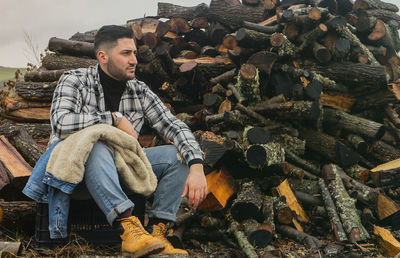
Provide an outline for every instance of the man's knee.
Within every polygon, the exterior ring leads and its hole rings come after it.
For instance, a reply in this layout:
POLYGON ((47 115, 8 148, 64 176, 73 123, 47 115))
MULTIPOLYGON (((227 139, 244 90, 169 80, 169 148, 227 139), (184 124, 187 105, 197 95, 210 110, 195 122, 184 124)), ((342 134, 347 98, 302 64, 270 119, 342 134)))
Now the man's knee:
POLYGON ((88 158, 88 162, 90 160, 99 160, 114 159, 114 155, 112 150, 103 142, 101 141, 99 141, 94 144, 92 149, 88 158))

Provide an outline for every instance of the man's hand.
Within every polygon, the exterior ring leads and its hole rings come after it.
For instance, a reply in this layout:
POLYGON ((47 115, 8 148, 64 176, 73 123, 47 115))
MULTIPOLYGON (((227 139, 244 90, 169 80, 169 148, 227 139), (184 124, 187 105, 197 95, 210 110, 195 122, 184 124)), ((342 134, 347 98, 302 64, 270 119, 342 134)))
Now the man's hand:
POLYGON ((207 195, 207 184, 203 169, 203 165, 201 164, 193 164, 190 168, 190 172, 186 181, 185 187, 184 191, 182 195, 182 198, 186 196, 188 193, 189 201, 189 207, 194 207, 192 208, 196 209, 200 203, 204 200, 207 195))
MULTIPOLYGON (((129 121, 125 116, 123 116, 117 128, 123 131, 137 139, 139 139, 138 138, 137 134, 132 125, 129 121)), ((112 113, 114 121, 116 121, 116 118, 114 112, 112 113)))

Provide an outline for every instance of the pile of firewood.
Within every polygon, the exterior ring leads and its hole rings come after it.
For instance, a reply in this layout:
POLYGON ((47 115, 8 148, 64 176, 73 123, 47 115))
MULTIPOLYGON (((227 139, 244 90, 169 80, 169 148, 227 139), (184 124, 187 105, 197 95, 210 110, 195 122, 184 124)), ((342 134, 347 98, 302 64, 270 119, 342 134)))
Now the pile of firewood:
MULTIPOLYGON (((230 232, 246 255, 252 257, 269 250, 276 239, 286 236, 307 247, 309 254, 316 252, 332 255, 341 253, 349 242, 368 255, 368 242, 377 239, 387 254, 392 256, 400 252, 400 244, 394 236, 398 237, 400 203, 400 149, 399 60, 400 40, 398 33, 400 18, 397 6, 377 0, 265 0, 212 0, 210 5, 203 4, 193 7, 185 7, 164 3, 158 3, 158 16, 130 20, 125 25, 133 30, 138 50, 136 76, 158 94, 171 111, 193 130, 205 154, 209 194, 197 213, 183 214, 170 238, 202 238, 228 241, 225 232, 230 232)), ((97 64, 92 46, 96 31, 74 34, 70 39, 51 38, 40 68, 26 73, 23 81, 17 81, 10 91, 3 91, 0 98, 1 115, 6 119, 1 128, 0 176, 1 198, 14 198, 30 171, 42 153, 50 132, 49 113, 52 95, 58 79, 64 71, 97 64)), ((138 137, 142 145, 148 147, 169 142, 149 128, 145 128, 138 137)))

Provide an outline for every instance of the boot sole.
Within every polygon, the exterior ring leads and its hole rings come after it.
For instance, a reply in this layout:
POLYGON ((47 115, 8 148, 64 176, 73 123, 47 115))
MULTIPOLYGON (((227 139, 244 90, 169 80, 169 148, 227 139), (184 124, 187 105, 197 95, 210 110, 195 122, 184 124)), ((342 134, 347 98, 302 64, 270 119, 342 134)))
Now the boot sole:
POLYGON ((140 257, 152 254, 156 254, 161 252, 165 249, 165 245, 161 243, 159 244, 155 244, 151 246, 141 250, 134 253, 126 252, 122 252, 123 257, 124 256, 128 256, 134 258, 140 257))

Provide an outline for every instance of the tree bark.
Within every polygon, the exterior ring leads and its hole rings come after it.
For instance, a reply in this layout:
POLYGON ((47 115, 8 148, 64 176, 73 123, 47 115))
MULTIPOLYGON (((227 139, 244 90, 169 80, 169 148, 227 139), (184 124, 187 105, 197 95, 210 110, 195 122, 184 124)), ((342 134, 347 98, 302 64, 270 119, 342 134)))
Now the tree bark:
POLYGON ((190 20, 197 17, 203 17, 207 16, 209 7, 208 9, 208 5, 203 3, 196 6, 191 7, 187 7, 176 5, 169 3, 158 2, 158 6, 157 15, 161 17, 170 18, 177 17, 181 17, 187 20, 190 20))
POLYGON ((236 29, 241 26, 243 21, 247 21, 251 22, 256 23, 260 22, 264 20, 264 7, 254 7, 239 5, 234 5, 230 4, 228 0, 211 0, 209 7, 209 17, 216 20, 229 27, 236 29))
POLYGON ((303 244, 309 248, 314 249, 318 249, 322 247, 322 242, 320 241, 316 238, 306 233, 298 231, 298 230, 287 225, 278 225, 277 227, 277 231, 293 239, 302 244, 303 244))
POLYGON ((336 206, 338 210, 339 215, 343 224, 343 227, 347 234, 350 241, 352 242, 363 241, 369 238, 369 234, 362 224, 359 216, 356 209, 355 204, 355 200, 351 198, 346 191, 340 176, 341 168, 334 164, 330 164, 324 166, 322 173, 324 179, 331 194, 336 206))
POLYGON ((383 124, 378 123, 374 121, 352 115, 340 110, 328 109, 324 109, 323 116, 323 122, 330 126, 334 125, 353 133, 362 135, 374 140, 378 140, 383 137, 385 132, 385 128, 383 124))
POLYGON ((323 133, 309 129, 301 129, 300 132, 301 137, 306 141, 306 147, 307 147, 316 152, 321 154, 325 157, 341 166, 346 167, 356 164, 359 160, 352 150, 348 149, 344 144, 338 141, 333 137, 323 133))
POLYGON ((94 50, 94 45, 95 44, 86 42, 70 40, 60 39, 61 38, 52 37, 49 41, 48 47, 50 51, 67 55, 78 56, 86 56, 92 58, 96 58, 96 56, 94 50))
POLYGON ((55 82, 16 82, 16 84, 15 89, 19 96, 29 101, 51 102, 55 88, 58 84, 55 82))
POLYGON ((338 62, 325 66, 321 66, 311 67, 311 69, 337 82, 341 82, 346 85, 363 86, 372 86, 378 89, 387 84, 386 73, 384 66, 374 66, 366 64, 359 63, 343 62, 338 62))
POLYGON ((49 70, 71 69, 84 68, 86 68, 93 65, 95 65, 99 62, 95 59, 93 59, 78 57, 69 56, 65 55, 49 54, 43 58, 42 62, 42 66, 49 70))
POLYGON ((261 194, 260 190, 253 181, 246 181, 241 184, 240 190, 238 191, 237 198, 233 201, 231 209, 232 218, 240 222, 246 219, 251 219, 256 218, 259 216, 262 203, 261 194))
POLYGON ((9 140, 16 148, 28 163, 33 167, 37 164, 36 163, 44 152, 44 150, 36 144, 36 143, 23 127, 14 126, 9 122, 7 122, 2 125, 1 130, 6 132, 6 136, 9 140))
POLYGON ((64 72, 68 71, 68 69, 62 69, 60 70, 53 70, 33 71, 27 71, 24 75, 24 79, 27 83, 29 81, 36 82, 50 82, 57 81, 61 76, 64 72))

